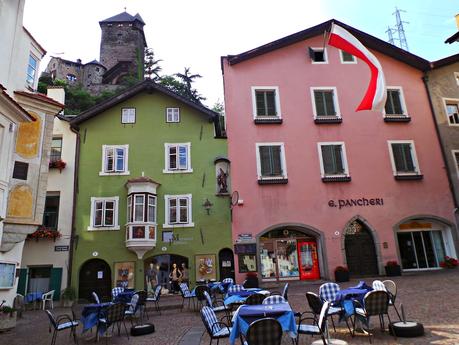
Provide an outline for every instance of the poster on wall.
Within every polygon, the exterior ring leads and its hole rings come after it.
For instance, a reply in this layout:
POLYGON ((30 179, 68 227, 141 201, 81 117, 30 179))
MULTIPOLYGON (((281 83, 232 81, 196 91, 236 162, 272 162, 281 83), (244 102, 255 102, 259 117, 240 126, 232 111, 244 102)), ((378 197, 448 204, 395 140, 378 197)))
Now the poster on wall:
POLYGON ((216 280, 216 254, 202 254, 195 256, 196 272, 196 281, 203 280, 216 280))
POLYGON ((115 286, 119 287, 128 288, 134 288, 134 278, 135 262, 118 262, 114 264, 115 278, 115 286))
POLYGON ((14 287, 16 266, 15 264, 7 263, 0 263, 0 288, 12 288, 14 287))

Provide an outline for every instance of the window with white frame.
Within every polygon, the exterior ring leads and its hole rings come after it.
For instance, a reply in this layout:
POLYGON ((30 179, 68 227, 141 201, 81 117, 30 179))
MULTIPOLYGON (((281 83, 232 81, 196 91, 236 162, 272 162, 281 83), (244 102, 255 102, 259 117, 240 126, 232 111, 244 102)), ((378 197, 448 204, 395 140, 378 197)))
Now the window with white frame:
POLYGON ((91 204, 90 225, 87 230, 119 230, 118 217, 118 205, 119 197, 91 197, 91 204))
POLYGON ((459 150, 452 150, 452 152, 456 168, 456 170, 458 178, 459 180, 459 150))
POLYGON ((342 50, 340 50, 340 55, 341 63, 346 64, 356 64, 357 62, 357 60, 355 56, 349 53, 342 50))
POLYGON ((180 108, 173 108, 169 107, 171 108, 166 108, 166 122, 171 123, 176 123, 180 122, 180 108))
POLYGON ((449 125, 459 125, 459 100, 455 99, 445 99, 445 103, 446 111, 447 116, 449 125))
POLYGON ((419 175, 420 173, 415 150, 414 142, 409 140, 405 141, 398 141, 388 141, 390 154, 391 156, 391 161, 394 175, 419 175))
POLYGON ((312 87, 311 90, 311 94, 313 101, 313 108, 314 118, 327 118, 334 117, 339 118, 341 117, 338 102, 337 91, 335 87, 312 87))
POLYGON ((26 80, 28 85, 33 88, 34 87, 36 75, 37 71, 38 59, 36 58, 31 54, 30 53, 29 58, 27 70, 27 75, 26 80))
POLYGON ((401 87, 387 87, 387 97, 385 107, 385 116, 408 116, 404 99, 403 92, 401 87))
POLYGON ((328 62, 327 56, 327 52, 325 48, 321 47, 322 48, 313 47, 309 47, 309 55, 313 64, 327 64, 328 62))
POLYGON ((255 119, 263 119, 267 118, 276 119, 280 119, 281 117, 280 105, 279 96, 279 90, 277 86, 270 87, 252 87, 252 93, 253 115, 255 119))
POLYGON ((132 124, 136 123, 136 109, 134 108, 122 108, 121 115, 121 123, 124 124, 132 124))
POLYGON ((151 223, 156 223, 156 196, 149 193, 133 193, 128 196, 127 201, 127 217, 128 223, 142 223, 146 222, 151 223))
POLYGON ((318 147, 320 159, 320 164, 322 178, 323 177, 349 176, 348 164, 347 163, 345 148, 345 144, 342 142, 322 142, 318 143, 318 147))
POLYGON ((166 206, 165 211, 165 215, 166 223, 162 225, 164 228, 179 227, 191 227, 195 225, 192 221, 192 194, 187 194, 185 195, 165 195, 165 202, 166 206))
POLYGON ((284 148, 284 143, 256 143, 257 167, 258 180, 268 180, 287 179, 287 173, 284 148))
POLYGON ((129 145, 103 145, 102 150, 102 170, 98 175, 129 175, 128 166, 128 149, 129 145))
POLYGON ((176 144, 169 143, 165 143, 165 156, 166 168, 162 171, 165 173, 185 173, 192 172, 191 163, 190 151, 191 143, 174 143, 176 144))

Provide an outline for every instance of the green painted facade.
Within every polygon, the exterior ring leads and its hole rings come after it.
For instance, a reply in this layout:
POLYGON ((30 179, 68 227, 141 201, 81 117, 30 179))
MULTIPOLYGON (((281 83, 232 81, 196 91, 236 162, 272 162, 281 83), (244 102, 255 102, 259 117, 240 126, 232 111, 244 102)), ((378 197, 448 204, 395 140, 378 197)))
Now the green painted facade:
MULTIPOLYGON (((190 282, 195 282, 195 254, 215 254, 218 262, 219 251, 224 248, 231 248, 231 223, 228 197, 216 196, 216 170, 214 161, 217 156, 227 156, 227 144, 225 139, 215 137, 214 124, 207 115, 172 97, 159 91, 150 92, 142 91, 130 98, 78 124, 80 139, 77 194, 75 214, 75 234, 77 238, 74 244, 72 275, 72 284, 78 291, 80 270, 85 261, 96 258, 104 260, 111 268, 112 288, 115 280, 114 263, 119 262, 135 261, 135 289, 144 289, 144 261, 161 254, 173 254, 188 257, 190 282), (126 248, 125 240, 126 234, 124 226, 127 220, 127 189, 125 185, 128 179, 143 176, 148 177, 161 184, 157 189, 157 228, 156 232, 157 242, 156 247, 145 254, 141 260, 137 259, 136 254, 126 248), (194 227, 163 229, 168 231, 172 230, 179 241, 162 243, 163 225, 165 221, 165 194, 171 195, 192 194, 192 219, 194 227), (119 230, 103 230, 89 231, 91 206, 91 197, 114 197, 119 196, 118 217, 119 230), (129 145, 128 154, 128 167, 129 175, 111 176, 99 176, 102 166, 102 145, 129 145), (187 143, 191 143, 191 173, 164 173, 165 165, 165 143, 187 143), (121 108, 136 108, 136 124, 121 124, 121 108), (180 107, 180 123, 166 123, 166 107, 180 107), (207 198, 213 204, 208 215, 203 205, 207 198)), ((219 272, 217 267, 217 279, 219 279, 219 272)))

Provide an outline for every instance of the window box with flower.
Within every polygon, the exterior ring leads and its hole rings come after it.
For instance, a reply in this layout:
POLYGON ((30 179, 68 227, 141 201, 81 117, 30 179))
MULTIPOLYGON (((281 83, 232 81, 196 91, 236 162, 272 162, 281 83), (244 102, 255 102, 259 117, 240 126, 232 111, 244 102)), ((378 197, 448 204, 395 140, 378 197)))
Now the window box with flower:
POLYGON ((34 239, 37 241, 41 239, 51 239, 55 241, 57 239, 61 237, 61 233, 57 230, 47 227, 43 226, 39 226, 36 231, 32 233, 27 235, 27 239, 34 239))
POLYGON ((61 159, 57 159, 55 160, 51 160, 49 163, 49 168, 52 169, 59 169, 60 173, 66 166, 66 162, 65 162, 61 159))
POLYGON ((459 263, 458 259, 452 258, 448 256, 445 256, 443 261, 440 262, 440 266, 443 268, 451 268, 449 269, 455 268, 457 267, 459 263))
POLYGON ((401 268, 397 261, 393 260, 387 262, 385 268, 386 276, 401 276, 401 268))

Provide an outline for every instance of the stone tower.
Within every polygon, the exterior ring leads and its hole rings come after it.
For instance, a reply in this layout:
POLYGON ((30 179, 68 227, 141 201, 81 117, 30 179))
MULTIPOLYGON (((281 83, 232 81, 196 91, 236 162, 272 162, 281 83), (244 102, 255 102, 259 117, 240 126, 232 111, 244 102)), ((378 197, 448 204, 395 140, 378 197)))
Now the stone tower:
POLYGON ((99 22, 102 31, 100 51, 100 63, 108 69, 103 77, 103 84, 117 84, 121 77, 129 74, 143 79, 144 49, 147 47, 143 28, 145 24, 139 13, 133 16, 126 12, 124 12, 99 22))

